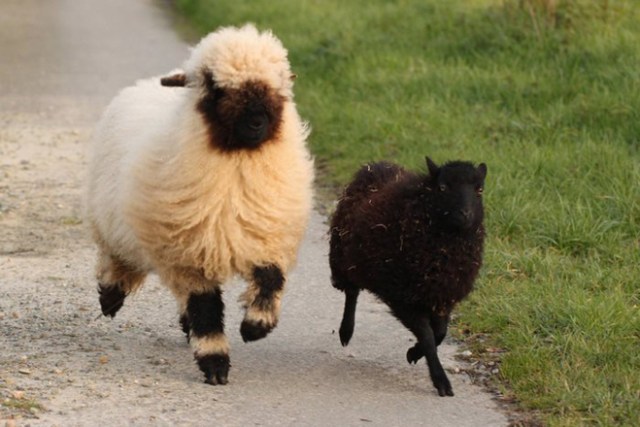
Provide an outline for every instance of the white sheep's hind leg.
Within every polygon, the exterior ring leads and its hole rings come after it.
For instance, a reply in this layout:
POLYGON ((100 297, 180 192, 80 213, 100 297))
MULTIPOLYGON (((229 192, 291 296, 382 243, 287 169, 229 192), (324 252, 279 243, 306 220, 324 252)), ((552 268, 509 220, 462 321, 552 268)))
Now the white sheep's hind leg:
POLYGON ((117 257, 102 250, 100 254, 97 266, 97 275, 99 299, 103 315, 114 317, 122 306, 126 297, 142 285, 147 273, 139 271, 128 265, 117 257))
POLYGON ((241 299, 246 310, 245 316, 242 322, 240 330, 242 337, 245 342, 254 341, 263 338, 276 326, 279 319, 281 300, 285 279, 282 270, 274 264, 264 266, 255 266, 252 273, 252 279, 246 291, 242 294, 241 299))

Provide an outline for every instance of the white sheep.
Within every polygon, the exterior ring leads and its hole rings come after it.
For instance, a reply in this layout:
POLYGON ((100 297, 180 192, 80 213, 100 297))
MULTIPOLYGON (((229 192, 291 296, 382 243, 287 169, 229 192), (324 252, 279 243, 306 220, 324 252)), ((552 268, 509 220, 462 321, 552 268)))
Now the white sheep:
POLYGON ((145 79, 121 91, 106 109, 91 141, 87 206, 88 221, 99 250, 97 269, 102 314, 114 317, 127 295, 139 288, 149 272, 156 272, 178 301, 181 323, 189 338, 197 362, 209 384, 227 384, 229 366, 229 345, 225 335, 221 285, 237 274, 249 283, 241 298, 246 311, 240 331, 245 342, 263 338, 277 325, 286 273, 293 267, 312 205, 313 162, 305 144, 309 131, 297 112, 292 93, 293 79, 285 48, 271 32, 259 32, 253 25, 221 28, 202 39, 183 66, 184 71, 163 79, 145 79))

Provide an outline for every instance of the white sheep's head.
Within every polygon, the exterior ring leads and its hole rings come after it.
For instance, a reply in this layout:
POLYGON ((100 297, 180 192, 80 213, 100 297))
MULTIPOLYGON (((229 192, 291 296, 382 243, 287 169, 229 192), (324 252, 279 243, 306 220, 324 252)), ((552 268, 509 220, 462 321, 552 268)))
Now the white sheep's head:
POLYGON ((269 31, 259 32, 253 25, 249 24, 240 28, 232 27, 222 28, 206 36, 192 50, 191 57, 184 63, 184 71, 161 79, 162 86, 182 86, 196 91, 198 97, 197 110, 203 117, 209 129, 212 145, 223 151, 249 150, 258 148, 268 141, 276 139, 281 123, 284 104, 293 98, 292 88, 294 76, 291 72, 286 50, 278 39, 269 31))

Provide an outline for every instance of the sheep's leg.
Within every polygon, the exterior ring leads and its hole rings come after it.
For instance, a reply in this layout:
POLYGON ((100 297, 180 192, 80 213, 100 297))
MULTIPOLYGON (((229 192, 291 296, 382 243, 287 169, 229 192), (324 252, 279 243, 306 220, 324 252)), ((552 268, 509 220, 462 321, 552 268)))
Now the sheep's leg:
POLYGON ((340 340, 343 346, 347 346, 354 332, 355 320, 355 314, 358 296, 360 291, 358 288, 346 287, 344 291, 345 293, 345 302, 342 320, 339 331, 340 340))
POLYGON ((127 295, 121 288, 121 283, 108 284, 100 283, 99 281, 98 286, 99 300, 101 307, 102 314, 105 316, 115 317, 116 314, 122 307, 127 295))
POLYGON ((242 322, 240 330, 242 338, 245 342, 254 341, 265 337, 277 324, 280 312, 281 298, 284 286, 285 279, 282 270, 274 264, 264 266, 257 266, 253 269, 251 282, 248 288, 241 297, 246 309, 245 317, 242 322))
POLYGON ((406 357, 409 364, 416 364, 424 355, 418 342, 416 342, 416 344, 412 347, 410 347, 407 351, 406 357))
POLYGON ((188 294, 185 300, 184 296, 176 295, 179 302, 179 323, 181 328, 186 337, 188 343, 190 339, 189 337, 190 333, 190 326, 188 314, 187 310, 188 294))
POLYGON ((190 332, 189 319, 187 314, 186 311, 180 315, 179 322, 182 330, 185 334, 188 342, 189 342, 189 336, 190 332))
POLYGON ((197 294, 193 293, 189 295, 186 307, 186 320, 188 324, 189 336, 191 345, 194 350, 194 355, 199 367, 205 375, 205 383, 214 385, 221 384, 227 384, 230 365, 229 350, 229 345, 224 332, 224 305, 221 291, 217 289, 213 291, 197 294))
POLYGON ((402 319, 404 324, 408 327, 417 338, 420 351, 426 356, 428 367, 433 385, 437 389, 440 396, 454 396, 452 388, 448 378, 439 360, 437 353, 436 341, 430 321, 428 317, 424 316, 413 319, 402 319))
POLYGON ((434 335, 436 346, 440 345, 446 336, 448 328, 449 322, 449 314, 443 315, 438 315, 434 314, 431 319, 431 326, 434 332, 434 335))
MULTIPOLYGON (((439 316, 434 314, 431 319, 431 327, 434 333, 434 337, 436 346, 440 345, 446 336, 448 327, 449 319, 449 315, 439 316)), ((416 343, 413 347, 409 348, 406 356, 407 360, 410 364, 414 364, 424 356, 424 354, 421 350, 420 344, 416 343)))
POLYGON ((132 268, 117 258, 108 254, 103 252, 100 256, 97 267, 97 273, 99 300, 103 315, 114 317, 122 306, 127 295, 139 288, 148 273, 138 271, 132 268))

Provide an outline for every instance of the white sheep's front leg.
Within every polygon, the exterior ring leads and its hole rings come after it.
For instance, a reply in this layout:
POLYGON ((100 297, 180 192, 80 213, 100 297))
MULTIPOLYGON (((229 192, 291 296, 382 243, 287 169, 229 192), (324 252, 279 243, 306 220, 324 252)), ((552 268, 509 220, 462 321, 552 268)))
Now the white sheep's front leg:
POLYGON ((240 330, 242 337, 245 342, 254 341, 263 338, 277 325, 280 313, 281 299, 283 291, 285 279, 282 270, 276 264, 270 264, 265 266, 258 266, 254 267, 249 285, 247 289, 240 298, 246 310, 245 316, 242 322, 240 330))
POLYGON ((200 272, 193 269, 176 268, 162 273, 163 279, 170 287, 178 301, 180 313, 180 322, 183 330, 186 334, 193 351, 194 357, 200 369, 204 374, 206 383, 213 385, 222 385, 227 384, 230 365, 229 344, 224 332, 224 304, 219 282, 206 279, 200 272))
POLYGON ((199 367, 205 375, 205 382, 214 385, 222 385, 227 384, 230 365, 228 340, 224 333, 224 303, 222 299, 222 293, 220 289, 215 289, 209 292, 189 294, 186 310, 186 326, 183 322, 183 328, 188 327, 190 344, 194 351, 194 355, 199 367))

